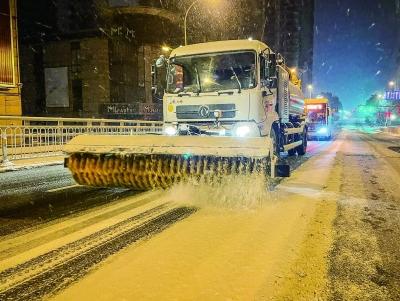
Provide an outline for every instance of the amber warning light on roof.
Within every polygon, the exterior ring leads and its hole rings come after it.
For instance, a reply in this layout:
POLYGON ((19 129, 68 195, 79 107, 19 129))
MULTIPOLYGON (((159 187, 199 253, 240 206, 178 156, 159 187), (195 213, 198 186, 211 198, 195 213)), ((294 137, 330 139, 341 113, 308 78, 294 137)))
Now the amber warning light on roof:
POLYGON ((310 110, 321 110, 323 108, 322 105, 307 105, 307 109, 310 110))

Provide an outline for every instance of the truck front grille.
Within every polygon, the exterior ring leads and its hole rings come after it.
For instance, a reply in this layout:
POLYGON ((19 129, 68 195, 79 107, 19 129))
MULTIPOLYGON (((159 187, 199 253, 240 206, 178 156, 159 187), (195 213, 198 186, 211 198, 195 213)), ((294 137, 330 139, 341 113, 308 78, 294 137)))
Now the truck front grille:
POLYGON ((212 104, 208 105, 185 105, 177 106, 176 109, 177 119, 214 119, 214 111, 219 110, 222 112, 222 118, 235 118, 236 114, 236 108, 235 104, 212 104))

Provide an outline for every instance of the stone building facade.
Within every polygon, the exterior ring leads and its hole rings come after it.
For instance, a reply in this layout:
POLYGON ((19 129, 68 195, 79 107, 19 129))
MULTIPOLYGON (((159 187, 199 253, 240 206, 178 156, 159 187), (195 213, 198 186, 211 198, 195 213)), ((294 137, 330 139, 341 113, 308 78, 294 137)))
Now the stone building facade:
MULTIPOLYGON (((18 38, 16 0, 7 0, 5 1, 0 1, 0 116, 21 116, 21 90, 19 69, 18 38)), ((0 125, 4 123, 11 124, 16 124, 12 121, 0 121, 0 125)))

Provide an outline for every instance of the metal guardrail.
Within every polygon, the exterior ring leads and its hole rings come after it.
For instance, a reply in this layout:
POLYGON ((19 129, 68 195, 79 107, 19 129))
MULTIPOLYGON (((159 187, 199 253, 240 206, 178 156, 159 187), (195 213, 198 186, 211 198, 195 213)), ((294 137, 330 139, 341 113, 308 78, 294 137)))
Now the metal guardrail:
POLYGON ((383 130, 384 132, 393 134, 400 135, 400 126, 389 126, 391 127, 387 127, 383 128, 383 130))
POLYGON ((0 116, 0 123, 3 121, 18 123, 18 125, 0 125, 0 166, 12 165, 13 160, 62 155, 62 151, 63 145, 70 141, 74 137, 81 134, 102 135, 137 135, 151 133, 160 133, 162 130, 162 122, 156 121, 123 120, 111 119, 92 119, 70 118, 56 118, 0 116))

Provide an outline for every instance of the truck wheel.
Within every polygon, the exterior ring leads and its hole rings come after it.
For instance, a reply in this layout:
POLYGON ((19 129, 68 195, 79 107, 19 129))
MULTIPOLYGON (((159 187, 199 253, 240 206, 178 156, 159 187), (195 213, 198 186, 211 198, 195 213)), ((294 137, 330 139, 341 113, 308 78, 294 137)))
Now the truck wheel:
MULTIPOLYGON (((297 153, 297 147, 289 150, 288 151, 288 156, 295 156, 297 153)), ((293 137, 294 137, 293 142, 296 142, 301 140, 302 139, 302 135, 298 134, 294 134, 293 137)))
POLYGON ((274 129, 272 128, 270 132, 270 136, 273 144, 274 156, 275 154, 278 158, 279 157, 279 153, 280 154, 278 142, 277 135, 274 129))
POLYGON ((288 150, 288 156, 295 156, 297 152, 295 148, 293 149, 288 150))
POLYGON ((302 144, 296 148, 297 154, 300 156, 302 156, 306 154, 307 146, 307 131, 308 130, 304 129, 302 135, 301 134, 302 144))

